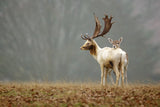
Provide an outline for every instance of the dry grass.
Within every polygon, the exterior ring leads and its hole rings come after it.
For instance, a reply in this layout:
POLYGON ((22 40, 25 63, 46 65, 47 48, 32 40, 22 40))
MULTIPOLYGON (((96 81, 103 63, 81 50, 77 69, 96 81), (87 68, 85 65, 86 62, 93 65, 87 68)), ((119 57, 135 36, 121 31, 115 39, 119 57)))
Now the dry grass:
POLYGON ((30 83, 0 83, 0 106, 4 107, 7 106, 19 107, 24 106, 30 106, 35 107, 44 106, 48 107, 59 106, 66 107, 70 106, 81 107, 85 106, 94 107, 100 106, 103 107, 109 106, 110 107, 117 107, 122 106, 127 107, 125 106, 131 107, 129 106, 146 107, 146 106, 151 107, 160 106, 160 84, 153 85, 149 84, 148 85, 140 84, 133 84, 128 86, 124 88, 111 86, 101 88, 99 84, 95 83, 62 83, 64 82, 56 83, 34 83, 28 82, 30 83))

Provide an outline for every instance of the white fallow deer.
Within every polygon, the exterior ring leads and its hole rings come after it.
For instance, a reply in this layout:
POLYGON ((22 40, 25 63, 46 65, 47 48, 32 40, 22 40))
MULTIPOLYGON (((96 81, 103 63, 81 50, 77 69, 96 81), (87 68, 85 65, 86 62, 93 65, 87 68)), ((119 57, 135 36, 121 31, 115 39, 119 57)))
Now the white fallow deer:
MULTIPOLYGON (((104 29, 101 34, 100 32, 101 26, 99 21, 95 14, 94 15, 96 23, 95 31, 94 32, 92 36, 85 35, 81 35, 81 38, 87 41, 79 48, 82 50, 89 50, 91 55, 95 58, 100 65, 101 71, 101 85, 107 85, 107 74, 109 69, 113 69, 116 75, 116 86, 118 86, 119 79, 120 73, 121 70, 122 74, 124 71, 124 62, 125 62, 123 57, 124 57, 125 52, 121 49, 120 48, 116 49, 108 47, 100 48, 94 39, 95 38, 102 36, 109 32, 110 29, 113 23, 111 22, 112 18, 112 15, 109 19, 107 14, 106 16, 105 14, 105 18, 103 18, 105 25, 104 24, 104 29), (105 78, 105 84, 103 84, 103 79, 105 78), (104 76, 105 73, 105 77, 104 76), (120 68, 120 71, 119 70, 120 68)), ((122 87, 124 81, 122 79, 122 87)), ((123 76, 122 77, 123 79, 123 76)))
MULTIPOLYGON (((110 38, 108 38, 109 43, 112 44, 112 48, 116 49, 119 48, 120 48, 120 44, 122 43, 123 39, 123 37, 120 37, 119 40, 113 40, 110 38)), ((124 76, 125 74, 124 78, 127 85, 128 84, 127 79, 127 74, 128 60, 128 54, 126 54, 128 53, 124 54, 125 58, 124 61, 125 59, 124 66, 124 76)), ((113 84, 113 80, 111 76, 110 77, 113 84)), ((109 71, 109 75, 112 75, 110 73, 109 71)))

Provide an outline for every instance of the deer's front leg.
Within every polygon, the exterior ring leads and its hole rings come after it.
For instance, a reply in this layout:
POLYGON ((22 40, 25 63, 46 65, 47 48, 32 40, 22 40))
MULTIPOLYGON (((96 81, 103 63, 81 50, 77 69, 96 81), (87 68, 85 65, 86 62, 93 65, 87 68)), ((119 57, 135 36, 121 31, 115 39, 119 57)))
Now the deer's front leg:
POLYGON ((106 68, 105 71, 105 86, 107 86, 107 80, 108 68, 106 68))
POLYGON ((104 68, 103 64, 99 66, 101 67, 101 86, 103 86, 103 82, 104 74, 104 68))

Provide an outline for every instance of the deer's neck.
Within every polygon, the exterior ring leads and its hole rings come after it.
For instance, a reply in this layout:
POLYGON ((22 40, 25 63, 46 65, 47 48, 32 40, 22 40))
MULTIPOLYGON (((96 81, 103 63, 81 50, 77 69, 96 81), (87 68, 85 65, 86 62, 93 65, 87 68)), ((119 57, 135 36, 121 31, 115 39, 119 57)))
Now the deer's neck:
POLYGON ((90 54, 96 59, 97 59, 98 51, 101 49, 95 41, 93 41, 93 44, 90 49, 90 54))

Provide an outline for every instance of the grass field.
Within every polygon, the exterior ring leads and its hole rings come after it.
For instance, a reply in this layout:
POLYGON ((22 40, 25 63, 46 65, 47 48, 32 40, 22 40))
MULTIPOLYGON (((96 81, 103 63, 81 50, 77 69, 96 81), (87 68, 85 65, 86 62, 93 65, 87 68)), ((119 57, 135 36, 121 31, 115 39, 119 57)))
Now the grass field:
POLYGON ((160 106, 160 84, 154 85, 135 84, 129 85, 124 88, 111 86, 101 88, 99 84, 93 83, 5 83, 1 82, 0 85, 0 107, 22 107, 20 106, 27 107, 29 106, 33 107, 37 107, 41 106, 46 107, 66 107, 70 106, 79 107, 121 107, 119 106, 126 107, 156 107, 160 106))

